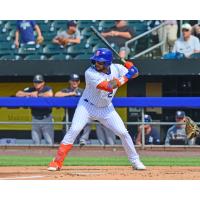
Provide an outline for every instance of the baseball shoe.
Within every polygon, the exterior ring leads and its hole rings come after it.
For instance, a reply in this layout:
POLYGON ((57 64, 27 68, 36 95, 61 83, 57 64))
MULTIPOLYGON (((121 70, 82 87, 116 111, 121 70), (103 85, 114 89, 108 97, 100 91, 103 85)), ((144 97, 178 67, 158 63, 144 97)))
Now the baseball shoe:
POLYGON ((58 162, 57 162, 53 160, 54 161, 50 162, 48 167, 47 170, 52 171, 57 171, 61 170, 61 167, 58 162))
POLYGON ((136 160, 135 160, 133 164, 133 168, 137 170, 146 170, 146 168, 142 162, 138 159, 136 160))
POLYGON ((80 144, 81 147, 86 145, 87 143, 85 140, 81 139, 79 144, 80 144))

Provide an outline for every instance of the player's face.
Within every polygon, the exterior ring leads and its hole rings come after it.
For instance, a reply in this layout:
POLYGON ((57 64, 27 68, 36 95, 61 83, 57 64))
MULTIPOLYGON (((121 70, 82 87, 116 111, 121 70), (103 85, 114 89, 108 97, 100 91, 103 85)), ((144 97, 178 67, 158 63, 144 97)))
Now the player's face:
POLYGON ((80 83, 80 81, 78 80, 70 80, 70 87, 73 88, 78 88, 78 87, 80 83))
MULTIPOLYGON (((176 122, 181 123, 183 123, 185 120, 184 116, 183 118, 176 118, 176 122)), ((177 127, 184 127, 184 125, 177 125, 177 127)))
POLYGON ((45 83, 43 82, 37 82, 39 83, 35 82, 34 81, 34 86, 36 90, 39 90, 43 88, 45 83))
POLYGON ((96 61, 95 63, 95 67, 97 71, 102 72, 106 72, 107 70, 107 69, 104 65, 106 64, 104 62, 100 62, 96 61))

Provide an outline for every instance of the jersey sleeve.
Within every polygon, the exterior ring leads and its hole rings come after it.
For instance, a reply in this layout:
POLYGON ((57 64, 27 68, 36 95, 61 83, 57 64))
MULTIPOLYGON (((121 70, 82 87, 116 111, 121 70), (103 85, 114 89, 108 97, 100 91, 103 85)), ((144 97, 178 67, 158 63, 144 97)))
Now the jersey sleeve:
POLYGON ((44 87, 42 92, 44 93, 52 90, 52 88, 48 86, 46 86, 44 87))
POLYGON ((98 85, 102 82, 106 80, 101 76, 102 75, 98 72, 94 72, 96 71, 92 70, 88 69, 90 70, 86 70, 85 75, 86 85, 88 85, 96 88, 97 86, 98 85))
POLYGON ((68 88, 63 88, 65 89, 61 89, 61 92, 65 93, 69 93, 70 92, 68 88))
POLYGON ((117 68, 118 68, 119 74, 120 77, 125 75, 128 71, 128 69, 124 67, 124 66, 120 64, 116 64, 117 68))

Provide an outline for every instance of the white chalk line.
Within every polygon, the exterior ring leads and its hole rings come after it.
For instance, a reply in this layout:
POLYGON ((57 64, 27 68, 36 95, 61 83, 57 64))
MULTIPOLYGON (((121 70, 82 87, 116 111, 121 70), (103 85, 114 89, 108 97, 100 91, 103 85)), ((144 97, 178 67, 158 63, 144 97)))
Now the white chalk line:
POLYGON ((10 180, 23 179, 33 179, 42 178, 46 176, 42 176, 38 175, 39 176, 22 176, 14 177, 10 177, 0 178, 0 180, 10 180))

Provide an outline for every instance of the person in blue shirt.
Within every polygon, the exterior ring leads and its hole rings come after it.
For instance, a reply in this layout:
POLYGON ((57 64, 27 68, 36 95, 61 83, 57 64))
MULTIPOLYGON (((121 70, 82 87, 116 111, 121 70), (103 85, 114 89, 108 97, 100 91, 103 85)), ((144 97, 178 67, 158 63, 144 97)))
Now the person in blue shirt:
MULTIPOLYGON (((152 144, 156 145, 160 144, 160 136, 158 130, 156 128, 149 124, 145 124, 147 125, 144 125, 145 135, 145 143, 146 145, 150 145, 152 144)), ((142 143, 142 126, 141 124, 138 128, 138 132, 136 140, 136 144, 139 145, 143 144, 142 143)), ((145 114, 144 117, 144 121, 147 122, 152 122, 152 119, 150 115, 145 114)))
POLYGON ((16 25, 15 40, 15 44, 16 48, 19 48, 20 44, 30 44, 41 43, 43 41, 43 37, 41 31, 39 27, 34 20, 17 20, 16 25), (35 30, 37 34, 37 39, 35 39, 34 32, 35 30))

